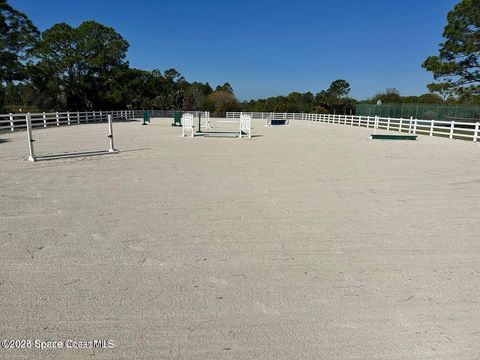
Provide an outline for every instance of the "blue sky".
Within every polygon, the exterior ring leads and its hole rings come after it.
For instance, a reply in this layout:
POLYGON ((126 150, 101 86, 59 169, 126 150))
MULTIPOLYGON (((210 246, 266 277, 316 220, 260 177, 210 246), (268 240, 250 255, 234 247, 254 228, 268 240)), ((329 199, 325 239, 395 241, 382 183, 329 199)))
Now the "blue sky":
POLYGON ((28 14, 41 31, 59 22, 65 22, 74 26, 91 19, 114 28, 131 44, 127 57, 132 67, 149 70, 175 68, 189 81, 208 81, 212 86, 229 81, 240 100, 288 94, 292 91, 315 93, 328 87, 331 81, 342 78, 350 82, 353 97, 365 99, 389 87, 396 87, 403 95, 418 95, 426 92, 426 84, 432 81, 432 76, 421 68, 421 64, 427 56, 436 54, 448 13, 458 0, 334 0, 276 1, 272 0, 218 1, 168 0, 10 0, 10 5, 28 14))

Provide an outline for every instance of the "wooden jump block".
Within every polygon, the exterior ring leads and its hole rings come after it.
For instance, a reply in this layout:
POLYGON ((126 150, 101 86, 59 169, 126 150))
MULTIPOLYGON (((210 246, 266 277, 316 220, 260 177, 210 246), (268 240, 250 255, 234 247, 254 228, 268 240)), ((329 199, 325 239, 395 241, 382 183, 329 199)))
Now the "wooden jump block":
POLYGON ((417 136, 415 135, 403 135, 385 134, 372 134, 370 138, 372 139, 387 140, 413 140, 413 141, 417 140, 417 136))

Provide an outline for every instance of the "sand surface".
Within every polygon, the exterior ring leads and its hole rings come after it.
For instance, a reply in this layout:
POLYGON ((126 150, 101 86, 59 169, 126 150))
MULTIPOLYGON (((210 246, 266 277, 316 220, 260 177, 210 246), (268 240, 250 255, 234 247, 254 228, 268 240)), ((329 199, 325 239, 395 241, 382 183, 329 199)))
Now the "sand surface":
MULTIPOLYGON (((180 137, 181 128, 170 127, 171 119, 154 119, 147 127, 138 122, 114 123, 115 144, 120 154, 30 163, 21 159, 27 156, 26 132, 0 134, 0 339, 78 340, 113 339, 114 349, 0 350, 0 359, 456 359, 480 358, 480 146, 469 142, 422 136, 415 142, 369 140, 371 129, 294 120, 289 127, 264 127, 260 120, 254 120, 254 139, 180 137)), ((107 150, 107 124, 91 124, 34 131, 36 154, 43 155, 72 151, 107 150)), ((216 130, 234 130, 237 125, 213 121, 216 130)))

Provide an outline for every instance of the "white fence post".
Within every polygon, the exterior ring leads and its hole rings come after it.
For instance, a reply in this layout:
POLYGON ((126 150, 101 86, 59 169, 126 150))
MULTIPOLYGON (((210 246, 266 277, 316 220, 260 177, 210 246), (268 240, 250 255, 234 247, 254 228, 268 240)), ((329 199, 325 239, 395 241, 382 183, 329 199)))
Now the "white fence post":
POLYGON ((391 130, 390 129, 390 119, 391 121, 390 117, 388 117, 387 122, 387 131, 391 130))
POLYGON ((473 138, 473 142, 477 142, 479 129, 479 122, 476 122, 475 127, 474 135, 473 138))
POLYGON ((429 136, 433 136, 434 125, 434 121, 436 120, 431 120, 431 124, 430 129, 429 136))
POLYGON ((416 135, 417 123, 417 119, 415 119, 414 122, 413 134, 416 135))
POLYGON ((367 116, 367 123, 366 127, 369 128, 370 118, 370 116, 367 116))
POLYGON ((453 138, 454 128, 455 121, 453 121, 451 122, 450 133, 449 138, 451 139, 453 138))
POLYGON ((413 120, 413 116, 411 117, 410 118, 410 119, 408 131, 409 135, 411 132, 412 124, 413 120))
POLYGON ((109 140, 109 146, 110 146, 108 151, 110 152, 114 152, 116 151, 114 148, 113 132, 112 119, 112 115, 108 115, 108 126, 109 132, 108 136, 109 140))
POLYGON ((46 115, 44 111, 43 114, 43 125, 45 129, 47 126, 46 115))
POLYGON ((80 113, 81 112, 77 111, 77 124, 80 124, 80 113))
POLYGON ((34 154, 34 150, 33 143, 34 141, 32 137, 32 130, 31 117, 30 113, 27 113, 26 116, 27 135, 29 150, 29 155, 28 160, 31 161, 35 161, 36 159, 34 154))
POLYGON ((67 111, 67 121, 68 125, 71 125, 70 113, 71 112, 67 111))
POLYGON ((60 113, 56 112, 56 122, 57 126, 61 125, 59 123, 59 114, 60 113))
POLYGON ((403 118, 400 118, 399 127, 399 132, 403 131, 402 130, 402 126, 403 118))
POLYGON ((378 127, 379 117, 377 116, 376 115, 374 121, 374 125, 373 134, 375 135, 377 133, 378 127))
POLYGON ((13 114, 11 113, 9 113, 10 126, 11 132, 12 132, 16 131, 14 129, 16 128, 14 127, 13 114))

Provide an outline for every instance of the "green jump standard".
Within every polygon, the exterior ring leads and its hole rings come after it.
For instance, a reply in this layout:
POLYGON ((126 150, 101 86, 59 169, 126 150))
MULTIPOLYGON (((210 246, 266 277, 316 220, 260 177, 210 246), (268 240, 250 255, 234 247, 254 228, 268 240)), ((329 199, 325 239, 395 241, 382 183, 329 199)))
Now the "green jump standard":
POLYGON ((390 135, 380 134, 372 134, 370 138, 372 139, 387 140, 417 140, 417 136, 415 135, 396 135, 388 134, 390 135))

